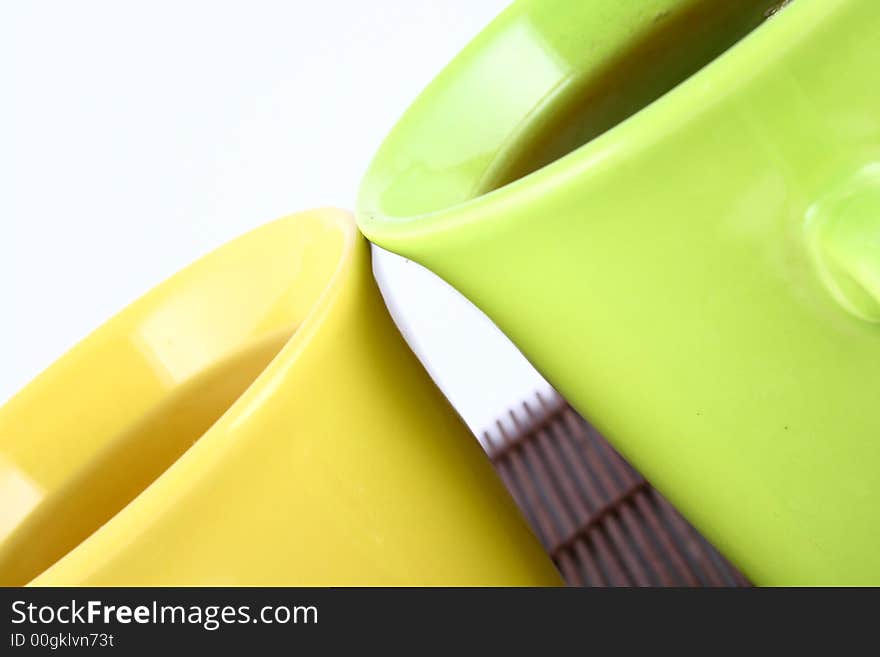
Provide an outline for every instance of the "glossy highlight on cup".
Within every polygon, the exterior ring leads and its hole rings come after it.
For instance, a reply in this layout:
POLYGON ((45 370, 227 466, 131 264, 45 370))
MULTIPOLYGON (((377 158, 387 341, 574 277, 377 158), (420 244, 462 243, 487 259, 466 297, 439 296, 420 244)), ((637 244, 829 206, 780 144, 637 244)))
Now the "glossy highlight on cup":
POLYGON ((337 210, 316 210, 274 221, 221 247, 148 293, 76 346, 0 410, 0 447, 7 514, 0 545, 0 575, 4 584, 77 585, 556 585, 560 578, 497 479, 484 453, 403 341, 386 310, 371 274, 368 244, 358 235, 352 216, 337 210))
POLYGON ((470 44, 418 98, 386 139, 362 182, 357 222, 370 240, 432 269, 486 312, 560 392, 757 584, 880 584, 879 480, 880 456, 880 327, 875 320, 877 252, 863 239, 874 232, 875 187, 860 188, 859 206, 839 204, 836 190, 876 169, 880 154, 880 5, 862 0, 795 0, 789 3, 677 0, 625 3, 608 0, 518 0, 470 44), (808 220, 811 211, 823 213, 819 259, 808 220))

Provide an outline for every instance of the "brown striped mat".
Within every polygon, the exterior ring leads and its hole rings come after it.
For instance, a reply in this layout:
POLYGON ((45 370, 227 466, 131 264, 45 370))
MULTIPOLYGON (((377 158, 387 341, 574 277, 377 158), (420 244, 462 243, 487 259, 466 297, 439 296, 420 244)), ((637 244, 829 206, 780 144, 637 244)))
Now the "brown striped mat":
POLYGON ((651 485, 620 456, 598 432, 558 396, 548 400, 539 395, 534 402, 525 402, 483 437, 493 464, 570 586, 750 586, 749 582, 701 536, 651 485))

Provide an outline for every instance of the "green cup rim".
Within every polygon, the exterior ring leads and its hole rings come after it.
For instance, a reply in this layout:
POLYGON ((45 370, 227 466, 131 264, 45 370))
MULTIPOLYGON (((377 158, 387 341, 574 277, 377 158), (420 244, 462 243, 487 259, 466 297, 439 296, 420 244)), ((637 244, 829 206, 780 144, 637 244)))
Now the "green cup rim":
MULTIPOLYGON (((500 109, 511 97, 498 94, 496 86, 478 86, 479 79, 510 77, 510 61, 537 68, 536 60, 547 55, 533 49, 530 57, 523 57, 523 25, 549 17, 549 29, 538 35, 555 47, 572 49, 572 23, 560 19, 554 23, 553 16, 575 14, 581 21, 607 14, 600 36, 601 56, 585 56, 549 84, 553 87, 579 80, 618 57, 630 38, 677 10, 718 5, 710 0, 647 0, 636 9, 617 0, 518 0, 499 15, 445 67, 415 100, 383 142, 361 182, 356 213, 360 230, 373 242, 402 254, 408 245, 485 218, 487 207, 498 209, 549 193, 555 185, 584 174, 597 165, 645 146, 655 135, 664 133, 689 120, 696 108, 705 108, 744 85, 783 50, 808 38, 811 30, 845 0, 794 2, 753 28, 683 80, 599 134, 543 166, 499 186, 486 188, 486 170, 503 165, 512 143, 530 135, 522 120, 536 115, 548 96, 513 79, 514 121, 494 131, 481 117, 500 109), (489 148, 474 136, 489 127, 489 148), (451 152, 461 146, 465 153, 451 152)), ((764 18, 781 3, 763 0, 764 18)))

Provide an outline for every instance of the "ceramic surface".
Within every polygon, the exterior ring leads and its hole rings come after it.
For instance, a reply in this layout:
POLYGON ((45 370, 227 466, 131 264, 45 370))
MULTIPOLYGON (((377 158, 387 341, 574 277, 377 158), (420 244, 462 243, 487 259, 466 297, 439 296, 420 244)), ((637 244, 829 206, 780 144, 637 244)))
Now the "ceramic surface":
POLYGON ((796 0, 780 8, 769 2, 568 0, 519 0, 463 51, 410 108, 382 146, 363 182, 357 220, 368 238, 437 272, 485 311, 568 399, 606 433, 616 446, 755 582, 763 584, 880 584, 880 107, 880 4, 872 0, 796 0))
POLYGON ((405 344, 387 313, 371 274, 368 245, 358 234, 352 217, 342 211, 320 210, 280 219, 227 244, 162 284, 92 334, 0 409, 1 507, 5 514, 0 546, 0 576, 5 584, 23 584, 35 576, 38 585, 265 585, 558 584, 558 575, 503 488, 479 446, 405 344))

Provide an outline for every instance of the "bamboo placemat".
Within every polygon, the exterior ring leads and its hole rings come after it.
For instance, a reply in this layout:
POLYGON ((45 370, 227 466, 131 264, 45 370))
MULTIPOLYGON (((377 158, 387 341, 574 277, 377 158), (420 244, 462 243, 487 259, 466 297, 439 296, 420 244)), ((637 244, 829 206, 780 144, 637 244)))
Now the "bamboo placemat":
POLYGON ((751 586, 744 576, 713 548, 635 469, 626 462, 594 428, 557 395, 550 399, 540 396, 509 412, 509 417, 498 421, 496 430, 484 433, 488 454, 504 482, 570 586, 751 586))

